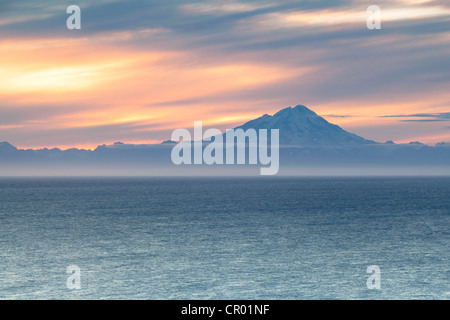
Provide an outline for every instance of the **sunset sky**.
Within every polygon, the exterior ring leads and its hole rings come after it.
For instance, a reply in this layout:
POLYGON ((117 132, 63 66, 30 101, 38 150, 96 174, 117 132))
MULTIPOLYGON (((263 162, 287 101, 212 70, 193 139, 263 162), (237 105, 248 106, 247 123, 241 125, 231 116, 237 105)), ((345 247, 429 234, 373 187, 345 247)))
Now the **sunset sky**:
POLYGON ((81 0, 64 1, 0 0, 0 141, 7 141, 20 148, 75 147, 94 148, 98 145, 118 141, 133 143, 158 143, 169 138, 175 128, 191 128, 194 120, 201 120, 207 126, 223 129, 234 127, 266 113, 272 114, 285 107, 302 104, 344 129, 372 140, 401 142, 418 141, 430 144, 450 140, 450 1, 403 0, 385 1, 264 1, 221 1, 81 0), (66 7, 72 3, 81 7, 81 30, 68 30, 66 26, 66 7), (368 5, 378 5, 381 9, 381 30, 369 30, 366 26, 368 5))

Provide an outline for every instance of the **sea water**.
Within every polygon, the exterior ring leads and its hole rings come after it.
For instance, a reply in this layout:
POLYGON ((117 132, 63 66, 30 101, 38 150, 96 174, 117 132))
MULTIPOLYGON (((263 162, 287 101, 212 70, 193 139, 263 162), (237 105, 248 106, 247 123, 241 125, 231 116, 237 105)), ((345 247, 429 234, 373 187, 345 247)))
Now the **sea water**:
POLYGON ((450 215, 450 178, 332 178, 231 177, 223 178, 0 178, 0 299, 446 299, 450 298, 449 238, 450 215), (367 267, 379 266, 379 289, 369 289, 367 267), (72 274, 66 272, 69 266, 79 267, 80 289, 71 289, 67 280, 72 274))

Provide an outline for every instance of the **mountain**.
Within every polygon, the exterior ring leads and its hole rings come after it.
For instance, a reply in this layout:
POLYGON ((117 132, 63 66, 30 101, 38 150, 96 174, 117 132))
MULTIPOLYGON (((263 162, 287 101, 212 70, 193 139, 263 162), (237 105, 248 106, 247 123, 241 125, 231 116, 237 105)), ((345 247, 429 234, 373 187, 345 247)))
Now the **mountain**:
POLYGON ((11 143, 5 142, 0 142, 0 151, 3 152, 10 152, 17 151, 17 148, 10 144, 11 143))
POLYGON ((295 107, 288 107, 279 111, 272 116, 266 114, 254 120, 252 120, 236 128, 246 130, 251 128, 256 129, 279 129, 280 139, 280 145, 295 145, 308 147, 321 146, 348 146, 374 144, 374 141, 367 140, 359 136, 344 130, 338 126, 330 123, 303 105, 298 105, 295 107))
MULTIPOLYGON (((348 132, 336 125, 330 123, 306 107, 298 104, 298 106, 285 108, 272 115, 264 115, 235 128, 236 129, 279 129, 280 137, 279 157, 281 174, 321 175, 326 174, 356 174, 369 175, 373 174, 418 175, 422 174, 439 175, 450 175, 450 143, 440 143, 435 146, 430 146, 415 142, 411 143, 396 144, 391 141, 384 143, 377 143, 348 132)), ((109 145, 98 146, 95 150, 71 149, 66 150, 42 148, 38 150, 17 148, 6 142, 0 142, 0 176, 23 175, 62 175, 102 175, 106 176, 127 175, 226 175, 259 174, 259 167, 238 165, 234 166, 213 165, 177 166, 171 160, 171 152, 177 142, 168 140, 161 144, 130 144, 119 142, 109 145)))

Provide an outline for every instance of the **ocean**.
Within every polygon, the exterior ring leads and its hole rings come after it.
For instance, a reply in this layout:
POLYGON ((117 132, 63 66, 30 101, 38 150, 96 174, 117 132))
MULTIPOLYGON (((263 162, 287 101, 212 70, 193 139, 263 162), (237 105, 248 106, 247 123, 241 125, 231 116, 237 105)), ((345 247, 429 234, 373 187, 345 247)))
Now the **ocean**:
POLYGON ((0 178, 0 299, 446 299, 450 298, 449 238, 450 215, 450 178, 428 177, 361 177, 355 178, 257 177, 187 178, 0 178), (68 288, 67 280, 74 274, 66 272, 69 266, 79 267, 79 289, 68 288), (379 288, 368 289, 367 280, 373 275, 366 269, 376 265, 380 271, 378 279, 379 288))

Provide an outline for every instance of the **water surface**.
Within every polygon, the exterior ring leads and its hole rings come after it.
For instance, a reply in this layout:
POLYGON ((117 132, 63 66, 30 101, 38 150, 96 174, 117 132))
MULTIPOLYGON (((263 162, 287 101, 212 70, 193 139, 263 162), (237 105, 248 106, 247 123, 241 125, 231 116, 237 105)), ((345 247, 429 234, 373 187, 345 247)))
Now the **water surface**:
POLYGON ((0 298, 6 299, 450 299, 449 270, 450 178, 288 178, 256 177, 249 178, 0 178, 0 298), (371 264, 381 267, 381 290, 369 290, 366 285, 367 269, 371 264), (68 265, 78 265, 81 270, 81 290, 69 290, 66 285, 68 265))

